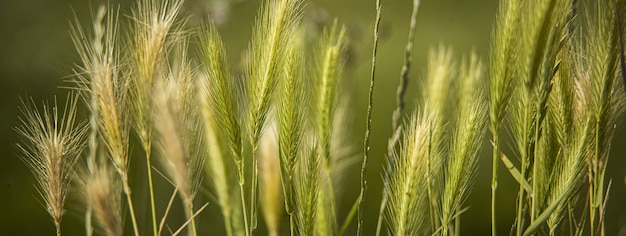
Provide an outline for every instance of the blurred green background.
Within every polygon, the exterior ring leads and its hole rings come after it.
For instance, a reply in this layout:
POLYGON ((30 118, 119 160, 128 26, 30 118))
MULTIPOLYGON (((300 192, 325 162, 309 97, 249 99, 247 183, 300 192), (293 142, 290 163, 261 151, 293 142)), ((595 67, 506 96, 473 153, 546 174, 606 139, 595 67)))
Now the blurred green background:
MULTIPOLYGON (((35 101, 52 100, 55 95, 64 96, 63 79, 72 74, 72 68, 79 60, 69 35, 69 23, 77 16, 84 25, 90 25, 92 10, 104 1, 92 0, 0 0, 0 154, 3 158, 0 167, 0 235, 53 235, 54 227, 39 199, 31 173, 16 155, 16 135, 12 128, 17 125, 19 97, 32 96, 35 101)), ((395 104, 395 90, 398 82, 409 21, 412 0, 382 0, 383 10, 374 106, 371 158, 368 168, 368 189, 365 202, 366 207, 365 224, 366 232, 374 232, 381 190, 381 179, 387 139, 391 132, 391 114, 395 104)), ((498 0, 424 0, 421 6, 418 19, 413 66, 407 101, 415 100, 419 78, 423 75, 428 50, 441 44, 453 48, 457 59, 473 50, 486 61, 492 24, 498 4, 498 0)), ((365 124, 367 87, 369 82, 370 59, 375 0, 311 0, 307 2, 305 19, 320 23, 331 22, 334 16, 347 26, 350 39, 350 57, 344 78, 350 86, 347 91, 354 95, 354 144, 360 151, 365 124)), ((259 6, 259 0, 188 0, 182 15, 190 15, 190 25, 210 15, 217 20, 231 60, 237 63, 248 42, 253 22, 259 6)), ((610 160, 607 174, 613 181, 608 206, 607 235, 626 235, 626 218, 625 185, 626 163, 624 159, 626 136, 623 128, 619 128, 610 160)), ((490 146, 484 145, 479 173, 472 192, 466 204, 469 208, 462 216, 462 235, 488 235, 490 231, 490 146)), ((500 234, 507 234, 513 221, 515 195, 518 187, 506 172, 500 172, 498 226, 500 234)), ((66 205, 63 227, 65 235, 83 235, 83 212, 80 201, 72 195, 66 205)), ((349 171, 342 198, 339 203, 341 220, 345 216, 354 199, 358 195, 359 165, 354 165, 349 171)), ((213 203, 201 216, 200 228, 211 235, 223 235, 222 224, 217 206, 213 203)), ((139 212, 149 213, 147 196, 140 186, 134 190, 139 212)), ((114 5, 120 3, 123 17, 127 14, 134 1, 108 1, 114 5)), ((142 158, 136 158, 131 160, 140 177, 145 168, 142 158)), ((150 218, 140 217, 142 225, 148 226, 150 218)), ((141 152, 140 147, 134 146, 133 152, 141 152)), ((166 202, 168 195, 156 200, 166 202)), ((169 186, 160 185, 168 191, 169 186)))

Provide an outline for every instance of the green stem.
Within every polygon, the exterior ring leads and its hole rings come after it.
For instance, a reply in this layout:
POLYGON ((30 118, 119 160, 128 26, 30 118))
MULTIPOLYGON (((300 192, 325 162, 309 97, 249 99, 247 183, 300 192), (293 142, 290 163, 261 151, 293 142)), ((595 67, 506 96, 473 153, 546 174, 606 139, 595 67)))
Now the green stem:
POLYGON ((492 236, 496 236, 497 232, 496 215, 496 198, 497 182, 498 178, 497 178, 500 150, 500 138, 499 134, 500 132, 500 128, 496 121, 492 130, 494 145, 493 149, 492 164, 492 169, 491 192, 491 222, 492 236))
MULTIPOLYGON (((526 167, 528 159, 529 149, 529 136, 528 131, 530 128, 530 116, 531 110, 527 106, 524 115, 523 125, 524 125, 522 141, 523 141, 521 160, 520 174, 520 178, 524 181, 526 181, 526 167)), ((516 232, 517 236, 522 236, 523 221, 523 217, 522 213, 524 205, 524 194, 525 192, 523 183, 520 183, 518 197, 517 215, 516 232)), ((531 91, 527 88, 525 99, 525 105, 530 103, 531 99, 531 91)))
POLYGON ((151 146, 152 145, 148 144, 144 147, 144 149, 146 153, 146 158, 147 170, 149 187, 150 193, 152 220, 154 236, 158 236, 157 223, 156 211, 155 204, 154 189, 153 185, 151 159, 151 146))
POLYGON ((456 215, 458 216, 455 219, 455 228, 454 235, 456 236, 460 236, 461 224, 461 222, 460 215, 456 215))
POLYGON ((61 236, 61 227, 60 222, 55 220, 55 224, 57 236, 61 236))
POLYGON ((87 206, 87 209, 85 215, 85 224, 86 236, 92 236, 93 234, 92 215, 92 210, 91 206, 87 206))
POLYGON ((243 168, 242 164, 241 162, 239 166, 238 164, 239 171, 239 175, 240 181, 239 179, 240 192, 242 208, 243 217, 245 229, 244 228, 245 234, 247 236, 251 235, 250 234, 250 229, 248 221, 246 206, 244 186, 243 168))
POLYGON ((233 232, 231 218, 231 208, 230 208, 223 210, 224 219, 225 223, 226 233, 227 236, 233 236, 233 232))
POLYGON ((254 235, 254 231, 256 230, 257 226, 257 215, 258 187, 258 158, 256 158, 257 143, 253 143, 252 157, 253 159, 252 180, 251 191, 251 195, 250 219, 251 217, 249 232, 250 230, 250 235, 254 235))
POLYGON ((539 144, 539 140, 540 130, 541 123, 539 121, 541 120, 539 111, 541 111, 541 103, 537 103, 537 108, 535 129, 534 142, 535 143, 534 148, 533 160, 532 187, 533 190, 531 194, 531 212, 530 219, 532 224, 538 215, 537 196, 538 190, 537 186, 538 182, 544 180, 538 180, 539 176, 537 173, 538 169, 541 164, 537 163, 537 159, 539 148, 538 149, 539 144))
POLYGON ((374 43, 372 53, 372 61, 370 79, 370 83, 368 97, 368 104, 366 128, 364 144, 364 155, 363 160, 361 166, 361 171, 360 175, 361 181, 361 186, 359 195, 358 200, 358 214, 357 235, 362 235, 363 231, 363 216, 364 210, 362 207, 366 186, 366 170, 370 147, 371 125, 372 117, 373 97, 373 93, 375 82, 376 61, 376 57, 378 45, 379 33, 379 28, 381 17, 382 12, 380 0, 376 0, 376 18, 374 28, 374 43))
POLYGON ((193 208, 193 201, 190 196, 186 196, 187 199, 185 200, 186 204, 186 210, 185 210, 187 217, 190 221, 190 223, 189 236, 197 236, 197 234, 195 220, 193 208))
POLYGON ((138 226, 136 216, 134 209, 134 205, 132 200, 131 191, 130 187, 128 183, 128 177, 126 173, 125 172, 122 176, 124 190, 127 200, 130 213, 134 232, 135 236, 139 236, 140 234, 138 228, 138 226))

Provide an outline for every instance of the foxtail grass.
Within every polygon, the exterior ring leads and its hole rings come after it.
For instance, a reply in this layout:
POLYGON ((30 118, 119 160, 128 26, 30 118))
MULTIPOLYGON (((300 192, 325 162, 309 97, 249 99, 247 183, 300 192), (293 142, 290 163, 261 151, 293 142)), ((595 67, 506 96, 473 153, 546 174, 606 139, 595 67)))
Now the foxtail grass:
POLYGON ((490 119, 489 128, 492 135, 493 148, 492 163, 491 196, 491 224, 492 228, 491 233, 493 236, 497 235, 496 195, 498 184, 498 169, 501 144, 500 138, 503 120, 512 95, 512 91, 513 79, 516 68, 512 66, 515 62, 515 53, 511 53, 519 46, 514 39, 514 30, 519 27, 520 22, 519 17, 520 2, 516 0, 508 0, 500 3, 496 16, 494 29, 492 33, 489 72, 490 76, 489 103, 489 113, 490 119))
POLYGON ((167 80, 158 82, 154 99, 156 107, 156 120, 159 124, 156 128, 159 135, 160 145, 162 152, 163 161, 166 172, 176 187, 183 201, 186 215, 189 222, 189 235, 197 236, 193 202, 201 181, 200 171, 203 164, 201 139, 199 115, 194 108, 196 103, 193 77, 187 57, 184 52, 187 48, 183 41, 180 56, 182 61, 170 73, 167 80))
MULTIPOLYGON (((76 65, 74 85, 84 99, 90 123, 77 123, 77 97, 71 96, 62 111, 45 103, 42 112, 31 102, 23 102, 21 124, 15 129, 24 141, 17 145, 36 178, 39 190, 60 236, 63 209, 77 162, 86 166, 78 175, 85 212, 85 234, 123 235, 126 204, 135 236, 145 227, 140 219, 147 213, 136 214, 129 180, 136 177, 129 148, 134 140, 129 137, 132 128, 146 157, 147 175, 137 180, 136 190, 146 181, 149 192, 153 235, 161 235, 166 227, 173 236, 185 232, 192 236, 203 232, 204 219, 198 217, 209 204, 195 205, 205 197, 215 202, 223 218, 226 235, 286 234, 288 221, 289 235, 345 235, 356 217, 356 235, 365 234, 367 173, 373 129, 373 107, 380 23, 382 12, 380 0, 376 3, 363 154, 356 150, 351 133, 352 108, 358 101, 350 98, 344 74, 349 60, 349 30, 336 20, 327 26, 320 37, 309 34, 303 26, 304 0, 264 0, 256 21, 241 72, 231 65, 224 42, 213 22, 190 25, 183 16, 183 0, 139 0, 128 15, 128 25, 121 23, 119 10, 106 6, 98 8, 89 31, 76 21, 70 31, 81 61, 76 65), (360 155, 360 191, 344 220, 339 200, 360 155), (168 182, 175 188, 157 225, 161 195, 156 187, 168 182), (170 229, 171 217, 179 208, 185 219, 178 227, 170 229), (152 149, 156 147, 159 165, 152 165, 152 149), (162 173, 164 179, 152 179, 152 170, 162 173), (267 227, 257 227, 260 216, 267 227), (307 50, 307 44, 317 45, 316 50, 307 50), (77 161, 85 148, 85 161, 77 161)), ((513 223, 511 235, 604 235, 610 183, 606 174, 612 140, 625 109, 626 93, 620 79, 626 78, 622 21, 626 11, 626 1, 550 0, 533 3, 514 0, 503 0, 496 16, 487 69, 475 52, 460 61, 444 45, 430 51, 411 116, 405 102, 419 1, 414 0, 408 38, 392 122, 392 136, 388 138, 381 201, 376 235, 385 228, 391 235, 461 235, 461 219, 471 212, 465 201, 472 191, 488 121, 492 140, 491 231, 494 236, 501 224, 513 223), (514 222, 496 222, 497 196, 499 165, 503 164, 518 185, 514 222)))
POLYGON ((76 164, 85 144, 87 126, 83 123, 76 123, 76 97, 69 97, 61 113, 61 109, 57 104, 56 100, 52 106, 44 102, 41 112, 36 106, 34 101, 22 101, 20 125, 15 128, 16 132, 21 136, 22 140, 17 146, 21 153, 21 158, 31 170, 37 181, 37 189, 41 196, 45 206, 55 225, 57 235, 61 235, 61 224, 64 213, 64 206, 73 176, 76 171, 76 164))
POLYGON ((121 197, 122 191, 119 178, 104 158, 99 158, 96 166, 82 174, 80 179, 81 187, 83 191, 85 203, 92 212, 95 219, 100 228, 104 231, 106 235, 117 236, 123 235, 122 204, 121 197))
POLYGON ((118 17, 116 12, 109 9, 106 20, 96 19, 93 38, 91 43, 78 21, 71 30, 72 38, 82 62, 78 67, 76 74, 78 88, 88 93, 95 98, 95 104, 91 107, 92 111, 96 116, 96 120, 99 128, 98 132, 103 141, 115 168, 120 176, 126 196, 135 234, 139 235, 138 227, 129 182, 129 155, 128 151, 129 141, 129 130, 130 124, 127 110, 128 106, 128 94, 129 82, 123 79, 119 63, 120 57, 116 43, 118 42, 117 33, 117 27, 118 17))
POLYGON ((337 100, 338 85, 343 65, 341 58, 341 54, 344 49, 345 39, 345 29, 335 21, 330 29, 326 29, 322 38, 317 54, 317 76, 316 84, 318 84, 317 91, 317 96, 315 102, 318 106, 315 111, 316 133, 316 143, 319 150, 316 152, 319 156, 322 167, 320 179, 321 183, 322 191, 328 194, 318 196, 320 205, 317 210, 318 234, 330 234, 336 231, 335 192, 331 175, 333 170, 331 156, 331 142, 332 128, 337 100))
POLYGON ((390 234, 395 235, 406 235, 425 234, 425 226, 428 221, 428 195, 424 194, 427 190, 427 179, 428 177, 426 160, 429 156, 431 137, 432 118, 426 108, 425 110, 413 115, 405 131, 405 135, 402 141, 398 155, 394 155, 387 158, 396 158, 393 162, 396 166, 389 175, 389 181, 387 184, 389 204, 386 211, 386 219, 390 234))
MULTIPOLYGON (((259 140, 264 129, 273 96, 278 86, 278 79, 281 72, 281 66, 285 63, 284 59, 288 57, 288 45, 293 43, 301 16, 302 4, 300 0, 273 0, 265 3, 262 7, 262 13, 256 22, 249 51, 250 62, 246 67, 246 76, 248 80, 247 92, 248 108, 246 125, 252 150, 252 165, 251 184, 250 213, 250 235, 257 228, 257 217, 258 161, 255 155, 259 140)), ((239 168, 241 173, 244 170, 242 163, 239 168)))
POLYGON ((303 49, 302 38, 298 38, 288 47, 288 57, 283 68, 284 73, 280 85, 280 89, 278 95, 283 99, 279 99, 276 117, 278 121, 278 132, 279 162, 281 176, 281 181, 285 203, 285 208, 290 220, 290 232, 293 236, 296 221, 294 213, 294 175, 298 162, 302 144, 305 133, 304 127, 307 116, 306 111, 302 108, 310 101, 306 101, 306 79, 304 71, 305 61, 303 55, 299 53, 303 49))
MULTIPOLYGON (((248 223, 246 211, 244 184, 245 175, 241 125, 237 107, 236 89, 236 85, 229 66, 224 45, 217 30, 213 24, 209 24, 201 35, 201 57, 203 61, 202 68, 207 78, 200 82, 201 97, 203 106, 204 118, 208 125, 207 130, 211 130, 213 137, 209 137, 209 142, 213 142, 216 146, 210 145, 215 149, 221 148, 221 145, 227 145, 230 155, 223 154, 226 156, 232 156, 237 168, 238 177, 245 228, 248 229, 248 223), (226 141, 217 141, 222 139, 226 141), (219 142, 225 143, 220 145, 219 142)), ((228 184, 226 174, 216 166, 211 168, 221 181, 215 184, 215 188, 219 188, 218 193, 220 199, 222 199, 222 208, 225 219, 232 214, 232 207, 230 201, 227 197, 230 194, 224 184, 228 184)), ((218 162, 218 166, 227 165, 219 159, 211 159, 218 162)), ((238 232, 244 229, 237 226, 234 230, 238 232)), ((220 158, 219 155, 210 158, 220 158)), ((213 154, 218 153, 215 151, 211 151, 213 154)), ((227 228, 234 227, 227 225, 227 228)))
POLYGON ((175 25, 177 16, 184 1, 180 0, 139 0, 132 13, 133 21, 133 32, 129 36, 132 47, 129 57, 132 74, 128 75, 132 87, 130 94, 132 100, 130 104, 132 113, 132 125, 139 138, 146 157, 147 173, 150 192, 152 220, 153 235, 157 236, 157 220, 152 173, 151 153, 152 149, 152 138, 154 126, 152 94, 155 80, 164 79, 167 72, 164 68, 166 64, 165 55, 170 43, 168 39, 171 29, 175 25))

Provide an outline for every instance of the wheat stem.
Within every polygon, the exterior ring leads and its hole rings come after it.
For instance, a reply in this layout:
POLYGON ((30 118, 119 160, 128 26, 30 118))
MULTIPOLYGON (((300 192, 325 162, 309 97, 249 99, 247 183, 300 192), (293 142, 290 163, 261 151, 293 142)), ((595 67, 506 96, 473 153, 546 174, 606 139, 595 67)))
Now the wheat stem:
POLYGON ((134 232, 135 236, 139 236, 140 235, 137 222, 133 201, 131 195, 131 191, 130 187, 128 183, 128 177, 127 173, 121 173, 121 175, 123 183, 123 189, 127 199, 128 206, 130 213, 134 232))
POLYGON ((373 102, 373 94, 375 83, 376 62, 376 58, 378 46, 379 34, 379 28, 382 11, 380 0, 376 0, 376 18, 374 26, 374 40, 372 52, 372 59, 369 90, 368 95, 368 105, 365 136, 364 143, 364 155, 361 167, 360 177, 361 179, 361 185, 358 200, 358 210, 357 235, 362 235, 363 231, 363 216, 364 212, 363 205, 365 190, 367 186, 366 177, 366 169, 369 155, 370 147, 371 126, 373 102))
POLYGON ((144 149, 146 153, 146 161, 147 169, 148 181, 150 193, 150 199, 152 218, 153 231, 155 236, 158 236, 157 225, 156 213, 155 202, 154 191, 152 175, 151 154, 150 145, 146 145, 144 149))
POLYGON ((245 190, 244 186, 243 179, 240 179, 239 183, 241 200, 242 208, 242 215, 244 222, 245 230, 244 228, 245 234, 246 236, 250 236, 250 227, 248 221, 248 217, 246 207, 245 194, 245 190))

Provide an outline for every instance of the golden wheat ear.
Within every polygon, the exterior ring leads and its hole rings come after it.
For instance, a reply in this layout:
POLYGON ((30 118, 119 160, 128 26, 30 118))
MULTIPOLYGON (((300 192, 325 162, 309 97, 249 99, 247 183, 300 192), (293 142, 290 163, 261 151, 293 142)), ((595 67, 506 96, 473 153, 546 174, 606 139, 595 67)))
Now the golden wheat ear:
POLYGON ((48 103, 44 103, 41 112, 37 107, 32 99, 22 100, 20 123, 15 129, 23 140, 16 145, 23 155, 19 156, 31 170, 37 181, 37 188, 43 199, 48 212, 54 221, 57 231, 57 235, 61 234, 60 224, 64 213, 63 208, 78 158, 85 145, 85 139, 87 127, 85 122, 76 123, 76 110, 77 96, 69 95, 61 114, 56 99, 51 107, 48 103))

